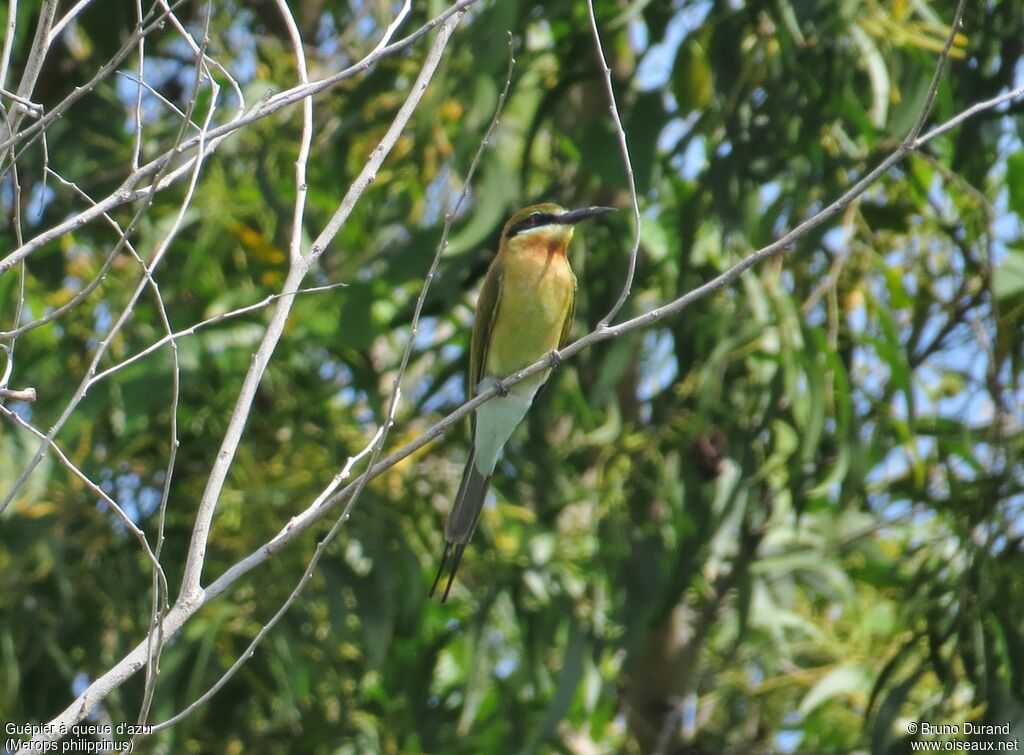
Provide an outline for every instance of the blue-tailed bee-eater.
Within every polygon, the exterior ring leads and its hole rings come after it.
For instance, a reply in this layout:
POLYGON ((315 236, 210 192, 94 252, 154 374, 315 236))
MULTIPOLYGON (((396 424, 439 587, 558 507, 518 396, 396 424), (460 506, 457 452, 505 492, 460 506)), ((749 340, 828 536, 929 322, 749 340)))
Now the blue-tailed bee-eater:
POLYGON ((550 370, 541 371, 505 389, 500 380, 560 348, 567 340, 575 311, 577 283, 566 254, 576 223, 614 210, 606 207, 590 207, 569 211, 555 204, 546 203, 527 207, 513 214, 502 230, 498 251, 486 275, 477 305, 471 341, 468 388, 474 394, 498 385, 497 394, 476 409, 472 417, 472 445, 459 489, 445 526, 446 543, 436 577, 429 593, 433 596, 450 561, 450 570, 441 600, 446 602, 465 548, 474 534, 500 451, 527 412, 550 370))

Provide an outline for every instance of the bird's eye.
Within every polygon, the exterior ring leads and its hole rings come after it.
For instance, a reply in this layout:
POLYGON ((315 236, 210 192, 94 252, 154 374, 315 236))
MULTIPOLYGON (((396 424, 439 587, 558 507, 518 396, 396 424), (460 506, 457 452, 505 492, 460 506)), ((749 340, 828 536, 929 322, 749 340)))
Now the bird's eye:
POLYGON ((541 221, 543 217, 542 213, 536 212, 529 215, 528 221, 531 226, 537 226, 541 221))

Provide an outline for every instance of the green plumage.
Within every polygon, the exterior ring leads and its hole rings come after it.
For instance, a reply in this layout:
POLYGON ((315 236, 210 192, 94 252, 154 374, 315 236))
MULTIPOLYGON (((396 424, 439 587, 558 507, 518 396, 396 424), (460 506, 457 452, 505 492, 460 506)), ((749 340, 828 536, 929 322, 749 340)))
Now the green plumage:
MULTIPOLYGON (((540 204, 520 210, 505 224, 498 252, 487 273, 478 299, 471 343, 467 395, 474 395, 566 344, 575 310, 576 282, 566 255, 575 222, 606 212, 609 208, 590 208, 569 212, 554 204, 540 204)), ((442 601, 446 600, 463 553, 476 528, 500 451, 528 410, 537 392, 548 376, 547 369, 521 381, 476 408, 471 421, 473 443, 460 487, 445 527, 446 546, 430 595, 436 590, 450 555, 454 557, 442 601)))

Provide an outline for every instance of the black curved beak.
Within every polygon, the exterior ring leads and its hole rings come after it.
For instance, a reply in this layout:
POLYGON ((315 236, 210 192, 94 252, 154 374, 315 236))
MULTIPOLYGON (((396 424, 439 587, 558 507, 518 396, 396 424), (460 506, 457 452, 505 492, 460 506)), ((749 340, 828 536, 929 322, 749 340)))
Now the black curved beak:
POLYGON ((573 225, 587 219, 611 212, 616 211, 616 208, 597 206, 571 210, 558 217, 557 222, 560 224, 569 224, 573 225))

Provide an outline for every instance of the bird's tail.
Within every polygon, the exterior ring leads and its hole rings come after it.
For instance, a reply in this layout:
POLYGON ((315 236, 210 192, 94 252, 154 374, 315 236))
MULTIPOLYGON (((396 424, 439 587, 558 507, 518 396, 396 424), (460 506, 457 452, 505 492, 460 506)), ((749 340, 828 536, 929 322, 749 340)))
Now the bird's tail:
POLYGON ((475 447, 471 452, 465 468, 459 490, 445 526, 445 536, 446 542, 436 577, 429 593, 429 597, 433 597, 443 575, 450 556, 452 561, 446 585, 441 598, 442 603, 446 602, 464 551, 475 531, 492 476, 480 473, 476 464, 475 447))

